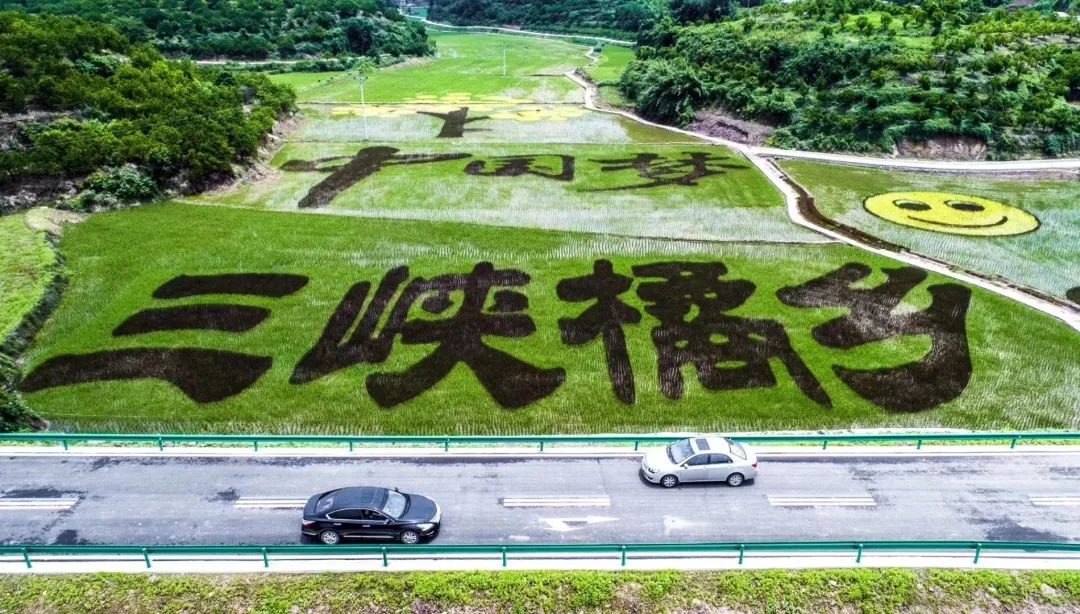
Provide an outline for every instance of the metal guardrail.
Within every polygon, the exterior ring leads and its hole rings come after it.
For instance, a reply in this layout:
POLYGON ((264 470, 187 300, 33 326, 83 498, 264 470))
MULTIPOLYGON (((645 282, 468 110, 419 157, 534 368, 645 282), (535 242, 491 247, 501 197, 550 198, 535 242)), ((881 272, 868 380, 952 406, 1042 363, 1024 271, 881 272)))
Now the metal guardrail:
MULTIPOLYGON (((183 444, 250 444, 257 452, 260 445, 300 445, 347 446, 351 452, 358 446, 370 445, 437 446, 448 452, 451 447, 484 446, 538 446, 540 453, 553 444, 580 444, 589 445, 608 444, 632 446, 636 452, 642 444, 666 444, 683 438, 687 435, 574 435, 480 436, 414 436, 228 435, 69 433, 0 433, 0 442, 47 443, 60 444, 66 449, 73 443, 137 443, 154 445, 163 451, 166 445, 183 444)), ((922 433, 847 435, 734 435, 732 439, 749 444, 819 444, 826 450, 830 444, 873 443, 914 444, 920 450, 925 443, 958 442, 1008 442, 1011 449, 1026 441, 1065 441, 1080 442, 1080 432, 979 432, 975 433, 922 433)))
POLYGON ((635 555, 656 554, 690 558, 708 554, 737 554, 739 566, 753 553, 851 553, 860 564, 865 553, 907 553, 920 554, 970 552, 973 564, 978 564, 983 555, 990 552, 1063 553, 1080 553, 1080 543, 936 541, 866 541, 862 542, 770 542, 662 544, 531 544, 489 545, 413 545, 367 546, 362 545, 312 546, 104 546, 81 545, 0 546, 0 555, 21 556, 27 569, 33 569, 34 557, 49 556, 142 556, 147 569, 152 568, 154 557, 182 555, 226 556, 230 555, 261 556, 265 568, 270 568, 273 555, 319 555, 325 558, 338 558, 344 555, 368 555, 380 557, 383 567, 389 567, 394 556, 405 555, 415 559, 417 555, 427 555, 433 558, 451 558, 462 555, 490 555, 500 557, 502 566, 507 567, 512 556, 526 554, 582 556, 587 555, 618 557, 622 567, 635 555))

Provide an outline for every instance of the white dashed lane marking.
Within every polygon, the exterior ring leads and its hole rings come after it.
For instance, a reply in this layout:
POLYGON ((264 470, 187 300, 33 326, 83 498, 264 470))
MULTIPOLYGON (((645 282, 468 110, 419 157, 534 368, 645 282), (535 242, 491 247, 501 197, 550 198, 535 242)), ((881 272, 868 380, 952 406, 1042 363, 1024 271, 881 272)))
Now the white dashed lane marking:
POLYGON ((520 496, 518 497, 506 497, 501 500, 502 505, 507 508, 518 507, 611 507, 610 497, 604 496, 553 497, 533 496, 520 496))
POLYGON ((78 498, 5 498, 0 500, 0 511, 38 510, 49 511, 61 511, 69 509, 75 506, 78 502, 78 498))
POLYGON ((1076 495, 1068 496, 1038 496, 1030 495, 1029 499, 1032 505, 1039 506, 1070 507, 1080 507, 1080 496, 1076 495))
POLYGON ((799 496, 767 495, 769 505, 776 507, 876 507, 876 501, 870 494, 850 496, 799 496))
POLYGON ((239 499, 234 502, 233 506, 238 509, 256 509, 260 508, 271 509, 302 509, 307 502, 307 498, 283 497, 245 497, 239 499))

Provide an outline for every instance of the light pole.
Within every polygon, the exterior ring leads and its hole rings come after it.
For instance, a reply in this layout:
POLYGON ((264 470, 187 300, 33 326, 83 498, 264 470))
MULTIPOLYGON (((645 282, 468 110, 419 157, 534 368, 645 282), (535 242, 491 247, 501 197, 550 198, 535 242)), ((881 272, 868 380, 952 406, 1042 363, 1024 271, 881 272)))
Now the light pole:
POLYGON ((363 124, 363 140, 368 141, 368 132, 364 86, 367 77, 362 73, 358 75, 358 78, 360 89, 363 124))

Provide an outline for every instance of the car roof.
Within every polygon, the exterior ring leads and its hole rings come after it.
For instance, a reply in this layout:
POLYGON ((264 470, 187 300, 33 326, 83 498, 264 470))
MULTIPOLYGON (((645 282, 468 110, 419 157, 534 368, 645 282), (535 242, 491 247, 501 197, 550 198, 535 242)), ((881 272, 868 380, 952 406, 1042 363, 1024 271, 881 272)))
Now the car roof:
POLYGON ((380 508, 387 498, 387 489, 380 487, 346 487, 332 493, 335 498, 333 507, 336 509, 349 508, 380 508))
POLYGON ((691 444, 695 452, 711 452, 730 453, 730 446, 728 442, 725 438, 717 437, 690 437, 691 444))

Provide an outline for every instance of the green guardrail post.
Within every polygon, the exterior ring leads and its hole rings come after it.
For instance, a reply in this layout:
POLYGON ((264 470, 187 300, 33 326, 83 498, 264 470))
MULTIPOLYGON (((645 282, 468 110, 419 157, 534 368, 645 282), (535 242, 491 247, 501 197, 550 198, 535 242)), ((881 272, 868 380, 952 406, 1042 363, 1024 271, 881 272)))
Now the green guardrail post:
POLYGON ((32 569, 32 564, 29 555, 28 548, 22 548, 21 550, 25 564, 26 564, 27 569, 32 569))
POLYGON ((267 547, 266 549, 265 547, 261 549, 262 556, 264 564, 264 568, 269 568, 269 561, 267 551, 267 547))
POLYGON ((1011 442, 1010 449, 1015 449, 1017 443, 1020 438, 1019 436, 1014 436, 1016 437, 1013 437, 1011 442))
POLYGON ((149 550, 143 547, 142 552, 147 569, 151 568, 151 560, 149 554, 149 550))
POLYGON ((507 567, 507 550, 505 546, 501 548, 502 563, 502 567, 507 567))
POLYGON ((857 564, 861 564, 861 558, 862 560, 864 546, 860 543, 858 546, 856 562, 857 564))
POLYGON ((164 447, 163 438, 158 436, 157 441, 159 451, 163 452, 164 447))
POLYGON ((639 451, 639 447, 640 443, 639 441, 634 441, 634 450, 635 452, 639 451))
POLYGON ((917 450, 921 450, 923 444, 923 440, 922 439, 918 439, 920 440, 917 440, 917 450))
POLYGON ((745 544, 739 544, 739 553, 738 564, 743 566, 745 555, 745 544))
POLYGON ((827 439, 823 441, 823 450, 826 450, 828 446, 828 441, 827 439))
POLYGON ((62 440, 62 444, 64 451, 68 451, 69 449, 68 441, 66 440, 62 440))
POLYGON ((976 546, 973 564, 978 564, 981 556, 982 544, 977 542, 976 546))
POLYGON ((348 448, 350 453, 352 453, 354 450, 354 442, 350 440, 348 443, 348 448))
POLYGON ((444 441, 444 452, 448 452, 449 450, 450 443, 450 439, 446 438, 444 441))
POLYGON ((383 567, 388 567, 388 557, 387 550, 386 546, 381 548, 383 567))
POLYGON ((544 451, 544 445, 545 445, 543 440, 542 439, 539 443, 539 452, 543 453, 544 451))
POLYGON ((259 450, 259 443, 257 439, 255 440, 253 440, 253 444, 254 452, 258 452, 259 450))
POLYGON ((627 561, 627 549, 624 544, 621 548, 621 566, 625 568, 627 561))

